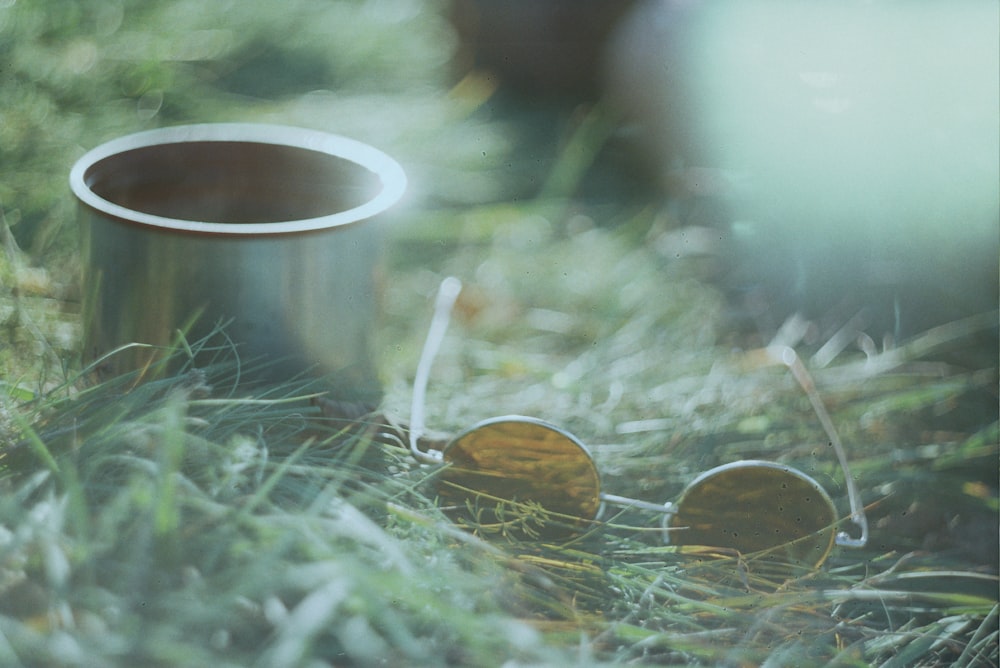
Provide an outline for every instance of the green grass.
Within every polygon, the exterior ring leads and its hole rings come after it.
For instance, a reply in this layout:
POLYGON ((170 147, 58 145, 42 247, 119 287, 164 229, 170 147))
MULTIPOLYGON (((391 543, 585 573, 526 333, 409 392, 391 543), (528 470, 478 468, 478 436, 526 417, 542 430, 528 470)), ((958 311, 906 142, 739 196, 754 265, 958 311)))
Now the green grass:
MULTIPOLYGON (((133 375, 94 384, 79 361, 75 229, 65 179, 74 157, 107 138, 147 127, 203 120, 267 120, 334 130, 366 140, 400 157, 413 179, 416 196, 389 235, 384 320, 379 339, 387 418, 407 422, 413 374, 440 278, 456 274, 466 283, 427 391, 429 428, 450 434, 489 416, 520 412, 558 423, 588 443, 608 492, 656 502, 674 499, 697 472, 743 457, 793 464, 822 482, 844 515, 848 510, 842 475, 806 397, 783 367, 755 367, 725 326, 725 302, 694 265, 662 258, 644 238, 659 222, 651 206, 570 198, 586 165, 567 156, 594 155, 606 131, 599 112, 587 119, 552 164, 533 167, 546 197, 525 201, 520 159, 507 151, 517 127, 476 115, 477 96, 446 95, 447 28, 437 3, 400 1, 371 12, 372 3, 303 1, 224 12, 212 3, 161 2, 67 3, 65 13, 22 1, 0 8, 2 122, 0 197, 4 212, 0 300, 0 664, 13 666, 630 665, 998 666, 996 362, 965 354, 983 332, 984 319, 953 323, 871 358, 851 347, 811 371, 846 447, 872 525, 865 550, 837 549, 818 570, 778 570, 742 556, 662 545, 655 518, 629 512, 569 544, 488 540, 453 526, 435 504, 431 473, 401 449, 372 439, 366 421, 325 418, 308 400, 313 384, 300 379, 247 396, 233 386, 238 362, 220 351, 215 364, 142 383, 133 375)), ((795 345, 807 361, 822 342, 795 345)))

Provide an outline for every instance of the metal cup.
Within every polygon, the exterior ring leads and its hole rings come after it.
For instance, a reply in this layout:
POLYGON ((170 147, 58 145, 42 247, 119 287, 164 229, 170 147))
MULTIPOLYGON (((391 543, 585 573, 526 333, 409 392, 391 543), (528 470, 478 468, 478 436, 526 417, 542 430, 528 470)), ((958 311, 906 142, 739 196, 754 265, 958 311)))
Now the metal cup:
POLYGON ((380 251, 378 219, 402 197, 407 183, 402 169, 392 158, 366 144, 321 132, 290 127, 254 124, 203 124, 153 130, 116 139, 87 152, 72 168, 69 184, 80 204, 82 226, 84 359, 90 363, 131 342, 150 344, 156 348, 131 346, 106 357, 100 364, 102 373, 113 374, 144 368, 182 332, 186 341, 198 341, 220 330, 235 344, 236 356, 245 362, 243 379, 252 383, 282 382, 304 374, 321 378, 334 399, 373 402, 382 396, 372 348, 378 309, 376 287, 380 251))

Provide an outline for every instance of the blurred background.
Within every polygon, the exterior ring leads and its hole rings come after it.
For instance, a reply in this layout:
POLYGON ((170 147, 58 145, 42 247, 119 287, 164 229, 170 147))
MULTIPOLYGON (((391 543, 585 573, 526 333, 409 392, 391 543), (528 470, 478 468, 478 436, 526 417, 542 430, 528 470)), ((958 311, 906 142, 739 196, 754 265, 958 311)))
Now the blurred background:
POLYGON ((411 212, 555 196, 589 208, 597 225, 617 225, 644 208, 657 210, 646 241, 667 258, 696 258, 732 305, 733 324, 768 337, 795 311, 815 320, 849 319, 860 312, 874 339, 907 337, 932 326, 995 307, 997 299, 998 170, 996 5, 985 0, 968 0, 943 6, 870 3, 784 7, 781 3, 607 2, 451 0, 381 0, 377 2, 296 2, 283 9, 175 2, 134 3, 124 0, 94 5, 72 2, 56 13, 37 3, 9 2, 3 8, 3 121, 0 145, 0 201, 13 236, 33 256, 73 246, 72 209, 62 178, 80 152, 114 136, 150 127, 213 120, 263 120, 322 128, 370 142, 403 160, 412 181, 411 212))

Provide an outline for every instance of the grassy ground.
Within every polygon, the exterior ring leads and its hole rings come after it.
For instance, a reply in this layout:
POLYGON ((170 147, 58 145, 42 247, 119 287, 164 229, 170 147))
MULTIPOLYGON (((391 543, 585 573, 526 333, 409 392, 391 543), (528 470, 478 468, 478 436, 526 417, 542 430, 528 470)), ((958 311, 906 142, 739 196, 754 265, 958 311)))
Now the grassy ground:
POLYGON ((794 464, 820 481, 847 515, 844 479, 808 401, 785 368, 748 365, 745 337, 729 328, 726 305, 695 260, 667 260, 646 239, 670 224, 650 205, 579 191, 580 175, 602 136, 597 116, 564 120, 560 159, 513 150, 521 127, 483 114, 489 83, 470 79, 456 89, 444 72, 451 35, 436 3, 402 0, 380 3, 306 1, 225 8, 210 3, 132 1, 66 4, 58 13, 30 3, 0 3, 0 202, 4 210, 0 350, 0 663, 7 665, 319 666, 324 665, 993 665, 998 665, 997 466, 995 315, 955 323, 884 350, 850 346, 832 357, 820 352, 831 331, 787 338, 806 360, 843 439, 873 527, 867 549, 837 549, 821 569, 776 573, 753 559, 664 547, 653 517, 628 514, 573 543, 509 542, 458 530, 435 505, 429 473, 400 449, 370 440, 364 422, 326 419, 305 400, 309 384, 292 381, 248 399, 233 393, 234 359, 141 385, 130 376, 90 385, 75 353, 79 335, 76 239, 65 174, 81 151, 115 135, 159 125, 208 120, 268 120, 332 130, 371 142, 401 158, 415 186, 403 223, 390 232, 381 350, 388 418, 407 421, 412 379, 438 282, 453 273, 466 284, 432 376, 427 407, 429 427, 449 434, 490 415, 533 414, 571 430, 590 446, 607 492, 658 502, 674 498, 699 471, 745 457, 794 464))

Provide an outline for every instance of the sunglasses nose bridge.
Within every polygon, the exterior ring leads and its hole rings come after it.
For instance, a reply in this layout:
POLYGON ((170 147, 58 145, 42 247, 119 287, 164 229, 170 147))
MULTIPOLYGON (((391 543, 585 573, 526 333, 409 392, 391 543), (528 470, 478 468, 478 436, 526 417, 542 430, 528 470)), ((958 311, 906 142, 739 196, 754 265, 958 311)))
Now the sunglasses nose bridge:
POLYGON ((597 517, 602 516, 606 505, 611 505, 622 508, 626 508, 640 510, 659 514, 663 515, 663 522, 668 521, 670 515, 677 512, 672 502, 668 502, 661 504, 654 503, 617 495, 607 494, 602 492, 599 497, 602 503, 597 517))

